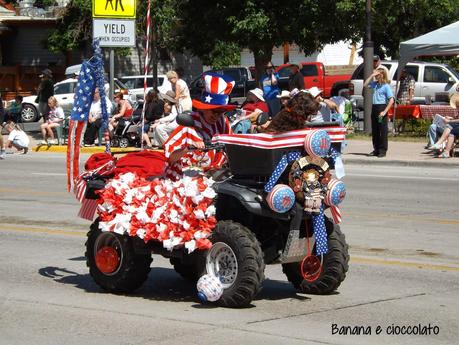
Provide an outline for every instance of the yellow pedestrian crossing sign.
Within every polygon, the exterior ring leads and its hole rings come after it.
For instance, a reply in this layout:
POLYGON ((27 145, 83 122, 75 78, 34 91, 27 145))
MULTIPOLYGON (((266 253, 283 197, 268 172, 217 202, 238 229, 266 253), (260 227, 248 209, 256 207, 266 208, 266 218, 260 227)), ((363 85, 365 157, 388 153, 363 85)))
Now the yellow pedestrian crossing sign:
POLYGON ((93 18, 121 18, 125 19, 132 18, 136 18, 136 0, 92 0, 92 8, 93 18))

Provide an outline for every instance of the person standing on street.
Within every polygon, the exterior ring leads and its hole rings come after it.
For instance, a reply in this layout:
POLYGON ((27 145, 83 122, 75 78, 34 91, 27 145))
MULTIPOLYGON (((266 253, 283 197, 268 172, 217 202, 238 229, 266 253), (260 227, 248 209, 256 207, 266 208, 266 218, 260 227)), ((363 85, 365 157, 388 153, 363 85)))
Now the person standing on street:
POLYGON ((52 78, 52 71, 49 69, 45 69, 39 77, 42 79, 38 87, 37 93, 37 97, 34 103, 38 103, 38 109, 40 114, 43 118, 44 123, 46 123, 48 119, 48 115, 50 110, 48 103, 49 98, 54 95, 54 84, 52 78))
POLYGON ((262 86, 263 92, 263 96, 265 100, 268 105, 269 111, 269 116, 272 117, 276 115, 280 110, 280 103, 278 95, 280 94, 280 90, 278 85, 279 75, 274 72, 274 67, 272 62, 268 62, 265 68, 265 74, 263 74, 260 83, 262 86))
POLYGON ((289 77, 289 91, 291 91, 295 89, 297 89, 300 91, 304 89, 305 88, 304 79, 304 78, 301 72, 302 67, 301 63, 293 63, 290 65, 291 71, 291 73, 289 77))
POLYGON ((373 102, 371 115, 372 127, 372 141, 374 150, 369 154, 378 157, 385 157, 388 149, 388 118, 387 113, 394 103, 394 97, 386 71, 382 68, 378 68, 368 77, 364 84, 364 88, 367 86, 374 90, 373 95, 373 102))

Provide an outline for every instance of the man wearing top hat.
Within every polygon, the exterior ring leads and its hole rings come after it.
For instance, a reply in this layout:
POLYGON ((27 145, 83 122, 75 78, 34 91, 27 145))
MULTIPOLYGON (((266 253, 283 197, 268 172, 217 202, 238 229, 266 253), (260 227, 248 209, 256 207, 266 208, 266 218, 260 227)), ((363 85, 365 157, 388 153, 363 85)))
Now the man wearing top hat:
POLYGON ((194 123, 193 127, 178 126, 170 135, 164 146, 165 155, 168 160, 168 164, 166 170, 166 177, 173 179, 179 179, 182 175, 184 170, 193 166, 198 166, 205 171, 212 169, 218 169, 225 161, 225 156, 220 152, 214 150, 204 151, 199 151, 189 150, 190 145, 199 149, 205 147, 206 143, 210 142, 214 135, 232 133, 228 119, 224 114, 227 111, 236 109, 236 105, 228 104, 229 100, 229 96, 235 84, 234 80, 227 76, 214 73, 209 73, 204 76, 205 89, 200 100, 196 99, 192 100, 193 109, 197 110, 191 114, 194 123))
POLYGON ((37 97, 35 101, 38 105, 38 109, 40 114, 43 118, 46 123, 46 121, 49 113, 48 98, 54 95, 54 84, 52 78, 52 72, 50 69, 46 69, 38 76, 42 79, 38 87, 37 93, 37 97))

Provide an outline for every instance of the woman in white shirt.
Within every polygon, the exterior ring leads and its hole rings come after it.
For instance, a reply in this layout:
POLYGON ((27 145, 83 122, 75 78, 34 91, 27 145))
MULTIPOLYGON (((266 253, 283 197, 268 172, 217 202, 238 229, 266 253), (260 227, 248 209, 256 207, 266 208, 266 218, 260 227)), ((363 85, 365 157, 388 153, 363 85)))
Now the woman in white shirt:
POLYGON ((178 103, 178 112, 180 113, 186 111, 192 111, 192 102, 189 89, 185 81, 179 78, 177 73, 174 71, 170 71, 166 73, 166 75, 172 86, 172 89, 175 93, 175 98, 178 103))
POLYGON ((48 105, 50 109, 47 120, 40 126, 43 139, 41 145, 53 144, 57 144, 57 140, 54 137, 53 129, 62 125, 65 117, 63 109, 58 104, 57 100, 54 96, 50 96, 48 100, 48 105), (50 139, 47 142, 47 137, 50 139))

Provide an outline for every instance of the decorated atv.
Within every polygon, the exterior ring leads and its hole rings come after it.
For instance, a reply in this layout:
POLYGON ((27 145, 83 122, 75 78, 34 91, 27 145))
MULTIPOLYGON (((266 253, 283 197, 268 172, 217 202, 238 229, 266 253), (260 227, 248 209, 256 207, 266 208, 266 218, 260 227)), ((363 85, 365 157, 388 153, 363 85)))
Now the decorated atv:
POLYGON ((135 174, 127 173, 108 179, 98 172, 87 175, 86 199, 97 199, 98 219, 91 225, 86 245, 86 256, 90 274, 98 285, 109 292, 128 293, 140 287, 148 277, 153 254, 159 254, 168 258, 176 271, 186 279, 197 282, 198 294, 202 301, 210 301, 226 307, 244 307, 250 304, 262 287, 265 264, 280 263, 287 278, 299 291, 312 294, 328 294, 336 290, 345 278, 349 262, 348 246, 338 224, 341 218, 339 206, 345 195, 345 185, 331 173, 334 166, 341 167, 340 148, 345 136, 345 128, 327 122, 320 128, 308 127, 307 129, 277 134, 221 135, 214 137, 211 149, 221 149, 227 154, 227 168, 203 176, 197 167, 191 170, 181 180, 174 182, 156 178, 138 178, 135 174), (325 216, 329 209, 331 217, 325 216))

